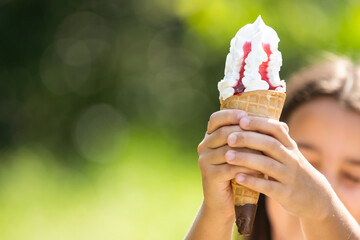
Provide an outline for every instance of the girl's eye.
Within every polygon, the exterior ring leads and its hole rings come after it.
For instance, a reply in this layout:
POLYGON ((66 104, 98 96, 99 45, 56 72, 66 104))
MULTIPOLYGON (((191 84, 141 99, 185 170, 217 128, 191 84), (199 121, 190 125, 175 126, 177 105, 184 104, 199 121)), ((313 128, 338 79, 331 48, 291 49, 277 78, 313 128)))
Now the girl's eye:
POLYGON ((360 178, 347 173, 342 173, 342 177, 346 180, 352 183, 359 184, 360 182, 360 178))

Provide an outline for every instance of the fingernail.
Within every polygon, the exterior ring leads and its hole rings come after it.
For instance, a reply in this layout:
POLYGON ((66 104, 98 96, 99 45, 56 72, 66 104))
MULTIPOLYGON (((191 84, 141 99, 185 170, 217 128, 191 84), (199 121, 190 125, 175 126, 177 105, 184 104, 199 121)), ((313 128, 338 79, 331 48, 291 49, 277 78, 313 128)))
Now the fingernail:
POLYGON ((231 134, 228 138, 228 143, 231 144, 235 144, 236 142, 237 137, 236 136, 235 134, 231 134))
POLYGON ((225 154, 225 158, 229 161, 231 161, 235 159, 235 152, 233 151, 229 151, 225 154))
POLYGON ((249 124, 250 120, 247 118, 243 118, 240 120, 240 124, 244 127, 247 127, 249 124))
POLYGON ((246 181, 245 180, 245 175, 241 174, 238 174, 236 177, 236 181, 239 183, 246 181))

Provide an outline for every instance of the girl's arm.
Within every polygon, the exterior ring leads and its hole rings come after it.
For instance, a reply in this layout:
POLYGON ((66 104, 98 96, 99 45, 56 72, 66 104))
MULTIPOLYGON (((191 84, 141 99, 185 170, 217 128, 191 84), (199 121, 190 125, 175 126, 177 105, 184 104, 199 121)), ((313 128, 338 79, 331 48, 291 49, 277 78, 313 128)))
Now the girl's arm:
POLYGON ((233 213, 228 216, 224 215, 222 212, 218 213, 216 211, 210 209, 205 206, 204 201, 198 213, 194 222, 185 239, 186 240, 215 240, 226 239, 230 240, 232 235, 232 230, 234 222, 234 217, 233 213))
POLYGON ((329 203, 326 209, 324 216, 314 216, 311 218, 300 218, 300 222, 305 236, 307 240, 329 239, 360 240, 360 229, 359 225, 347 210, 343 204, 332 190, 329 194, 329 203))
POLYGON ((261 151, 266 155, 256 155, 251 153, 241 152, 230 150, 225 155, 227 162, 236 166, 241 166, 262 172, 268 175, 269 179, 262 179, 246 174, 237 174, 236 179, 238 183, 265 194, 276 201, 291 214, 297 216, 300 220, 304 235, 307 240, 317 240, 321 239, 332 240, 344 239, 347 240, 360 240, 360 226, 344 206, 337 196, 324 176, 314 168, 303 156, 298 149, 296 144, 290 137, 286 127, 277 121, 262 118, 250 117, 245 117, 240 120, 240 126, 244 131, 231 134, 228 138, 228 145, 234 149, 239 148, 248 148, 261 151))
POLYGON ((201 172, 204 197, 202 205, 190 230, 185 239, 190 240, 230 240, 232 235, 232 230, 235 217, 233 197, 230 180, 234 178, 237 173, 242 172, 250 173, 254 171, 238 166, 228 164, 225 159, 225 153, 231 149, 227 144, 227 139, 230 134, 234 132, 238 132, 242 131, 238 123, 242 117, 246 116, 245 112, 238 110, 222 110, 212 114, 210 118, 207 131, 203 140, 198 147, 199 158, 198 162, 201 172))

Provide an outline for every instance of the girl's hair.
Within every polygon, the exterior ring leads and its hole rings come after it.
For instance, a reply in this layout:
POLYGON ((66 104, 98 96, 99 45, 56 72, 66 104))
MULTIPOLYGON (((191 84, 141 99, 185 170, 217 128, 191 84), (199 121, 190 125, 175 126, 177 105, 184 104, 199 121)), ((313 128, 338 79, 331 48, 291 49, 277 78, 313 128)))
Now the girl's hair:
POLYGON ((319 97, 326 96, 334 99, 343 106, 360 113, 360 68, 352 63, 349 59, 331 55, 324 61, 307 68, 294 75, 290 80, 287 91, 287 97, 281 118, 282 121, 286 121, 295 109, 304 103, 319 97))
MULTIPOLYGON (((269 220, 267 214, 265 202, 265 195, 261 194, 260 195, 258 203, 258 208, 256 214, 252 233, 249 239, 250 240, 271 240, 271 229, 269 220)), ((249 238, 244 238, 247 239, 249 238)))
MULTIPOLYGON (((331 55, 324 61, 304 69, 292 77, 289 82, 287 90, 287 97, 281 117, 281 121, 287 121, 293 112, 296 109, 303 104, 319 97, 329 97, 335 100, 340 104, 349 109, 360 113, 360 67, 355 65, 349 60, 345 58, 331 55)), ((252 237, 251 235, 249 240, 271 240, 271 224, 268 218, 265 206, 265 198, 261 195, 259 201, 257 214, 255 220, 252 237)))

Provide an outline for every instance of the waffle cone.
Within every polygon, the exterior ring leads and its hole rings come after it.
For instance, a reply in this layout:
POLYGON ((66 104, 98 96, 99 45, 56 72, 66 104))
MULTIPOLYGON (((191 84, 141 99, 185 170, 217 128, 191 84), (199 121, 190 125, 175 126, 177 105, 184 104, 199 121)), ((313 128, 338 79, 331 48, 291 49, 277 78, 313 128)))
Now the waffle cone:
MULTIPOLYGON (((252 116, 268 118, 276 120, 279 120, 285 99, 286 94, 285 93, 269 90, 257 90, 255 91, 245 92, 240 95, 234 95, 228 98, 224 101, 220 100, 221 104, 221 110, 228 109, 237 109, 241 110, 246 111, 249 116, 252 116)), ((244 186, 237 184, 234 178, 231 181, 233 192, 235 205, 257 204, 259 196, 259 192, 257 192, 244 186)))
POLYGON ((240 95, 234 95, 230 97, 225 100, 220 100, 221 106, 221 110, 226 109, 237 109, 242 110, 247 112, 249 116, 254 116, 268 118, 272 119, 279 120, 285 99, 286 94, 285 93, 269 90, 257 90, 255 91, 245 92, 240 95))

